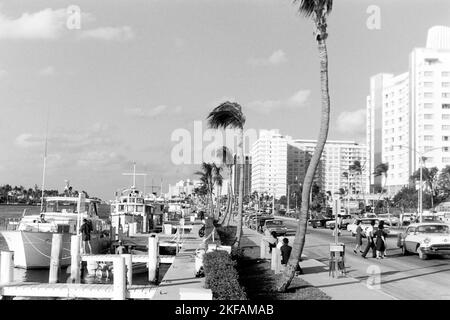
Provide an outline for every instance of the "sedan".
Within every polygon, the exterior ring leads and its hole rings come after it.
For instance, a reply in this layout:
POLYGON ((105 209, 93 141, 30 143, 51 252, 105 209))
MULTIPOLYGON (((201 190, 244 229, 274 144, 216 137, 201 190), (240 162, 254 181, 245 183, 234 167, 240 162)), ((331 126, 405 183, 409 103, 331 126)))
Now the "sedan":
POLYGON ((404 256, 410 253, 417 253, 420 259, 424 260, 433 255, 439 255, 441 256, 450 254, 450 235, 449 226, 443 223, 414 223, 409 225, 405 232, 399 235, 397 243, 397 246, 401 248, 404 256))

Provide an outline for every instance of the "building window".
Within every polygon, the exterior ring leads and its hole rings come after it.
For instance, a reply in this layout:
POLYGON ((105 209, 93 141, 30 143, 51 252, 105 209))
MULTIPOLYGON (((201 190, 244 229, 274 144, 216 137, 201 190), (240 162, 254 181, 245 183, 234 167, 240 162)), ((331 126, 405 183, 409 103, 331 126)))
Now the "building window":
POLYGON ((424 87, 432 87, 433 86, 433 82, 424 82, 424 87))
POLYGON ((450 120, 450 114, 442 114, 442 120, 450 120))
POLYGON ((433 104, 431 103, 425 103, 424 106, 425 109, 429 109, 433 108, 433 104))
POLYGON ((443 163, 450 163, 450 157, 443 157, 442 160, 443 163))
POLYGON ((450 125, 442 125, 442 130, 446 130, 444 131, 450 130, 450 125))
POLYGON ((441 74, 442 77, 450 77, 450 71, 443 71, 441 74))
POLYGON ((442 109, 450 109, 450 104, 442 104, 442 109))
POLYGON ((424 126, 424 130, 433 130, 433 125, 427 124, 425 125, 424 126))
POLYGON ((443 147, 442 150, 444 152, 449 152, 449 147, 443 147))
POLYGON ((442 98, 450 98, 450 93, 448 92, 443 92, 442 94, 442 98))
POLYGON ((425 152, 428 152, 434 149, 433 148, 432 146, 425 146, 424 149, 425 152))
POLYGON ((429 77, 433 76, 433 72, 431 71, 425 71, 424 74, 424 76, 429 77))
POLYGON ((431 120, 429 119, 433 119, 433 114, 424 114, 424 119, 431 120))
POLYGON ((433 140, 433 136, 431 135, 425 135, 424 137, 424 141, 432 141, 433 140))
POLYGON ((442 136, 442 140, 445 141, 449 141, 449 136, 442 136))
POLYGON ((442 87, 447 87, 445 88, 450 87, 450 82, 442 82, 442 87))
POLYGON ((433 93, 431 92, 425 92, 424 94, 424 98, 433 98, 433 93))

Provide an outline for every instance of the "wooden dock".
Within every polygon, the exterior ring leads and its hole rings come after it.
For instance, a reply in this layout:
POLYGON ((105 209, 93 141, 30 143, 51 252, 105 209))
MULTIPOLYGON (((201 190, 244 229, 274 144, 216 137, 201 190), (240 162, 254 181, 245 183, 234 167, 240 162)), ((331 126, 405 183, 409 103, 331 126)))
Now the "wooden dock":
MULTIPOLYGON (((39 297, 50 298, 73 299, 77 298, 84 299, 113 299, 116 297, 114 287, 114 285, 106 284, 77 284, 59 283, 55 284, 41 283, 13 283, 1 286, 0 287, 0 296, 11 297, 39 297)), ((132 285, 127 287, 125 295, 125 299, 152 299, 156 291, 157 287, 154 285, 132 285)))

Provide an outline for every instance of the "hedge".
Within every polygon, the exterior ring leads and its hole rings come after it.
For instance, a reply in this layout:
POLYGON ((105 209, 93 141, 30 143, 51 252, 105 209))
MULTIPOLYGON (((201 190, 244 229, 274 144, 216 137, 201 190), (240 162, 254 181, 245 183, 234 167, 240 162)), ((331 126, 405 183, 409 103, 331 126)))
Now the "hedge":
POLYGON ((213 298, 217 300, 246 300, 246 295, 239 283, 239 277, 236 268, 236 262, 232 260, 230 256, 226 251, 217 250, 205 254, 203 260, 205 275, 205 287, 212 290, 213 298))

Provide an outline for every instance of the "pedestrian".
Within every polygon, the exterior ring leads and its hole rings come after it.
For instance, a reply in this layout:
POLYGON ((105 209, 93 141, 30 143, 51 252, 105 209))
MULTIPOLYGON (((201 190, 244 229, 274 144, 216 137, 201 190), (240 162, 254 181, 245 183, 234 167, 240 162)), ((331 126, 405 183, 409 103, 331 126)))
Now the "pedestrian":
POLYGON ((357 226, 356 231, 356 245, 353 251, 354 251, 354 255, 355 253, 356 255, 359 248, 360 253, 363 253, 362 249, 361 251, 362 245, 363 231, 361 225, 361 220, 357 220, 356 223, 357 226))
POLYGON ((387 234, 384 230, 384 222, 380 220, 379 225, 377 231, 374 232, 375 239, 376 253, 377 259, 381 259, 385 258, 386 246, 386 240, 387 234))
POLYGON ((287 238, 283 238, 282 243, 283 241, 283 245, 280 247, 281 255, 281 265, 285 267, 289 260, 292 249, 292 247, 288 245, 289 241, 287 238))
POLYGON ((272 253, 272 249, 277 247, 278 241, 277 235, 275 231, 273 231, 270 233, 270 237, 267 240, 269 249, 269 253, 272 253))
POLYGON ((373 258, 376 258, 376 249, 374 241, 374 230, 375 220, 371 220, 370 226, 366 228, 365 232, 367 239, 367 244, 365 249, 363 253, 362 252, 362 256, 364 259, 371 248, 372 250, 372 254, 373 258))
POLYGON ((88 245, 89 249, 89 253, 92 254, 92 250, 90 242, 90 236, 92 229, 92 225, 85 217, 83 220, 83 223, 80 228, 80 231, 82 235, 83 247, 82 245, 83 253, 86 253, 86 244, 88 245))
POLYGON ((119 240, 118 245, 115 251, 116 254, 122 254, 127 253, 127 251, 121 240, 119 240))

